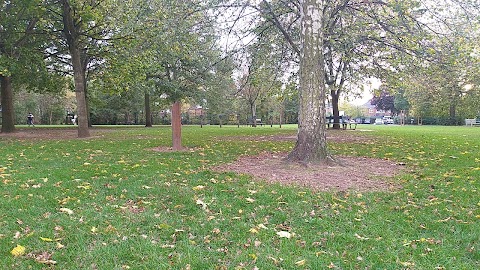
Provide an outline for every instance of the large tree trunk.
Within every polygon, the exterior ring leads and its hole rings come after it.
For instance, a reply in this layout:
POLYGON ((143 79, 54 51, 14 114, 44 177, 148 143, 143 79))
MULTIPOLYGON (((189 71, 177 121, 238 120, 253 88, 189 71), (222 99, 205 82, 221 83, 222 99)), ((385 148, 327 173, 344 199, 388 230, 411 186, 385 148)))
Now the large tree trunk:
POLYGON ((15 132, 15 127, 13 99, 13 92, 11 82, 11 78, 6 76, 0 76, 1 86, 1 91, 2 125, 1 132, 6 133, 11 133, 15 132))
POLYGON ((84 86, 85 104, 86 111, 87 123, 88 127, 91 128, 92 126, 92 124, 90 114, 90 110, 88 94, 87 87, 87 80, 84 80, 84 86))
POLYGON ((145 113, 146 127, 152 127, 151 109, 150 104, 150 96, 148 92, 145 92, 145 113))
POLYGON ((79 43, 80 35, 77 28, 79 26, 75 24, 73 17, 73 12, 68 1, 64 0, 62 2, 63 19, 64 27, 63 32, 65 34, 72 60, 72 64, 74 75, 74 80, 77 105, 77 113, 78 135, 79 138, 84 138, 90 136, 88 125, 88 120, 86 103, 85 84, 85 71, 82 64, 80 50, 80 41, 79 43))
POLYGON ((326 95, 323 54, 323 38, 322 15, 323 8, 321 1, 313 0, 301 0, 302 24, 302 44, 303 46, 300 57, 300 78, 299 101, 299 125, 296 144, 292 152, 288 155, 287 160, 305 163, 331 163, 333 159, 327 149, 326 137, 325 112, 325 101, 326 95))
MULTIPOLYGON (((75 62, 77 57, 80 55, 76 56, 75 48, 72 53, 72 58, 74 74, 75 91, 76 95, 77 107, 77 111, 78 137, 81 138, 89 137, 90 136, 88 124, 86 97, 84 90, 84 83, 83 76, 81 66, 76 66, 75 62)), ((79 58, 77 63, 80 64, 79 58)))
POLYGON ((182 150, 181 135, 181 103, 180 101, 176 101, 172 106, 172 117, 171 121, 172 127, 172 134, 173 150, 176 151, 182 150))

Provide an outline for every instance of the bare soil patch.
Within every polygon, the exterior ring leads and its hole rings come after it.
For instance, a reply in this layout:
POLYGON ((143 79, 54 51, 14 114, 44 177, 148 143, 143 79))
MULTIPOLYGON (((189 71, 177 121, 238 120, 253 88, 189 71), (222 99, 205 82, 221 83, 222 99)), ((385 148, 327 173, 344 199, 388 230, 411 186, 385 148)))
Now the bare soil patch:
MULTIPOLYGON (((360 157, 336 157, 342 162, 344 166, 330 166, 319 164, 306 164, 287 163, 284 159, 288 153, 263 153, 257 156, 244 156, 232 163, 215 167, 214 170, 225 172, 232 171, 238 173, 251 175, 256 179, 262 179, 272 183, 279 183, 287 185, 293 185, 305 187, 320 191, 344 191, 348 190, 365 191, 385 191, 396 190, 400 188, 399 184, 394 182, 393 177, 398 174, 403 170, 404 166, 388 160, 360 157)), ((329 130, 327 134, 327 141, 330 143, 343 143, 374 144, 375 140, 373 138, 366 136, 369 130, 329 130)), ((297 136, 291 135, 252 136, 238 136, 223 138, 220 140, 271 141, 295 141, 297 136)))
POLYGON ((251 175, 258 179, 262 179, 272 183, 278 183, 305 187, 320 191, 345 191, 349 190, 362 191, 390 191, 400 188, 398 184, 393 182, 392 177, 397 174, 402 170, 403 166, 399 165, 394 162, 386 160, 358 157, 338 157, 344 164, 344 166, 328 166, 319 164, 315 165, 311 164, 307 165, 296 163, 288 163, 284 160, 286 153, 279 154, 263 153, 261 155, 255 156, 244 156, 232 163, 215 167, 214 170, 224 172, 232 171, 238 173, 251 175))

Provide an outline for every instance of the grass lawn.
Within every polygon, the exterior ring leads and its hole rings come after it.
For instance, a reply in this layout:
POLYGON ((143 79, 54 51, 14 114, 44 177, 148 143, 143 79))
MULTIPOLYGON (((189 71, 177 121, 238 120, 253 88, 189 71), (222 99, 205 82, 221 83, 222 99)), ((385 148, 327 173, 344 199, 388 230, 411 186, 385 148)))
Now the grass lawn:
POLYGON ((364 143, 352 142, 331 145, 332 153, 346 155, 386 158, 406 165, 406 171, 395 179, 402 188, 394 192, 314 192, 306 189, 268 184, 252 180, 250 176, 210 171, 211 166, 232 161, 240 155, 258 153, 265 150, 283 152, 292 148, 293 142, 255 140, 255 136, 278 134, 296 134, 295 126, 246 128, 207 126, 203 128, 187 126, 183 128, 183 144, 193 150, 180 153, 160 153, 149 149, 171 145, 171 132, 168 127, 111 129, 91 139, 53 140, 39 140, 0 138, 0 269, 337 269, 480 269, 480 128, 454 127, 374 126, 360 126, 370 131, 352 130, 365 138, 364 143), (221 140, 225 136, 252 136, 252 140, 221 140))

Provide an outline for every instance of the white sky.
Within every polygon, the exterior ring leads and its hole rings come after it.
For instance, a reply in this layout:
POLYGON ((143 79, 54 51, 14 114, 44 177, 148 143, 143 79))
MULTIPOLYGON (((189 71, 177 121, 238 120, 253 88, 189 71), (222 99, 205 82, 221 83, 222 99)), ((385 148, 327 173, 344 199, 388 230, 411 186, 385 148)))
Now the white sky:
POLYGON ((380 80, 376 78, 370 78, 366 80, 366 83, 361 86, 362 89, 361 94, 359 97, 355 97, 351 96, 346 101, 344 98, 344 101, 353 105, 358 106, 362 105, 369 101, 373 96, 373 94, 372 94, 374 90, 379 88, 382 84, 380 80))

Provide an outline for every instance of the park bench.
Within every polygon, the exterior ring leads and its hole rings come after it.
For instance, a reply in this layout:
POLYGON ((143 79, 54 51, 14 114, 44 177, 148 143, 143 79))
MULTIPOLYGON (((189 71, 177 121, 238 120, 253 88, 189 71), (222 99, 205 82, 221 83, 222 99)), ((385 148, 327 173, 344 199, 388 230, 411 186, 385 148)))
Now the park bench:
MULTIPOLYGON (((258 118, 256 119, 255 120, 255 125, 258 126, 262 126, 265 124, 262 121, 262 119, 258 118)), ((248 125, 253 126, 253 120, 250 118, 247 123, 248 125)))
MULTIPOLYGON (((341 125, 342 129, 346 131, 347 127, 352 130, 355 130, 357 126, 358 123, 346 120, 347 119, 342 119, 342 117, 340 117, 339 121, 340 121, 339 125, 341 125)), ((328 130, 329 129, 331 128, 330 125, 332 125, 332 129, 335 123, 333 117, 329 116, 331 117, 327 117, 326 122, 328 130)))
POLYGON ((473 119, 465 119, 465 125, 468 126, 480 126, 480 118, 477 118, 473 119))
POLYGON ((348 129, 355 130, 357 126, 357 123, 355 122, 346 122, 342 123, 342 126, 345 131, 347 128, 348 125, 349 127, 350 128, 348 129), (352 127, 353 124, 353 129, 352 127))

